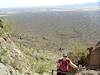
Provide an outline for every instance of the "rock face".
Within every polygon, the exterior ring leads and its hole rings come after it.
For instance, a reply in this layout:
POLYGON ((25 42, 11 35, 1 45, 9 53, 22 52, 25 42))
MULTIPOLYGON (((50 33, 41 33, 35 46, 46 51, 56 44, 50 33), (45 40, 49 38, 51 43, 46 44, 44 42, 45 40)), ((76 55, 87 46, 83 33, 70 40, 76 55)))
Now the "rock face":
POLYGON ((92 49, 90 53, 87 57, 87 66, 91 68, 89 69, 96 69, 94 70, 99 69, 100 69, 100 45, 96 47, 97 48, 92 49))
POLYGON ((0 64, 0 75, 17 75, 16 71, 10 66, 5 65, 1 63, 0 64))
POLYGON ((100 70, 100 41, 96 46, 88 48, 87 48, 89 51, 89 55, 88 53, 87 57, 82 57, 80 61, 78 61, 78 64, 82 64, 81 65, 86 67, 87 69, 96 70, 100 70))

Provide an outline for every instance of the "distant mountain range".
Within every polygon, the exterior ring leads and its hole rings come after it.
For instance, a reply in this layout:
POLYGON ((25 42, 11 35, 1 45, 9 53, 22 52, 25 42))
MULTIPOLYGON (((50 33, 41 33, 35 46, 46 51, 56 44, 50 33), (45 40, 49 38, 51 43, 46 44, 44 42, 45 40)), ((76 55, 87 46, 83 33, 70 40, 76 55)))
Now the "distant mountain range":
POLYGON ((75 8, 78 9, 84 8, 82 9, 89 8, 99 8, 100 6, 100 2, 96 3, 92 3, 80 4, 68 5, 61 6, 59 7, 64 8, 75 9, 75 8))
POLYGON ((31 8, 33 7, 27 8, 0 8, 0 14, 11 14, 18 13, 27 12, 25 13, 30 12, 38 12, 42 11, 40 12, 49 11, 74 11, 79 10, 77 11, 82 10, 100 10, 100 2, 96 3, 92 3, 82 4, 68 5, 56 6, 40 7, 35 7, 31 8))

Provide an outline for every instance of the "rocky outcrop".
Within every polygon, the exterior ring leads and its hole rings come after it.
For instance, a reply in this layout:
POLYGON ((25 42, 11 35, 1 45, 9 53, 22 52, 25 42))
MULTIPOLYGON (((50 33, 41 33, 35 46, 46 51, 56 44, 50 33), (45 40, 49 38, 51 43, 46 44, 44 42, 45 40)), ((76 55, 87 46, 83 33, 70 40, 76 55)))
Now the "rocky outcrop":
MULTIPOLYGON (((29 74, 30 69, 29 71, 30 67, 30 66, 27 59, 25 57, 24 53, 21 52, 21 51, 12 40, 9 39, 11 38, 6 38, 6 41, 4 38, 0 37, 0 62, 1 62, 3 62, 1 63, 0 64, 0 67, 3 69, 0 70, 0 74, 1 72, 4 73, 5 73, 4 75, 7 73, 9 73, 7 75, 11 75, 10 72, 11 73, 13 73, 14 72, 14 74, 11 74, 13 75, 17 75, 15 73, 15 70, 19 71, 20 73, 24 74, 28 72, 29 74), (5 66, 6 65, 1 64, 4 63, 5 64, 10 64, 5 66), (13 71, 9 71, 9 67, 10 69, 13 71), (1 71, 5 71, 3 72, 1 71), (13 68, 15 69, 12 69, 13 68)), ((1 74, 2 75, 4 74, 1 74)))
POLYGON ((100 71, 100 45, 97 45, 99 46, 95 46, 94 48, 91 48, 86 60, 87 66, 87 67, 91 69, 96 69, 94 70, 99 69, 100 71))

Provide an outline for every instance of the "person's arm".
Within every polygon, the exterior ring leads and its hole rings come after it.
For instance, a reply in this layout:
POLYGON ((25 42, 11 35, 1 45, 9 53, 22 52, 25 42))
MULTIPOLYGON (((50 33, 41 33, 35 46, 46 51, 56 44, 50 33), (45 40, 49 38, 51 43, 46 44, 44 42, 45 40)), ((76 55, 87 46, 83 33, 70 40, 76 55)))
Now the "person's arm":
POLYGON ((70 61, 69 65, 74 68, 75 68, 77 73, 81 72, 80 71, 77 65, 76 65, 71 61, 70 61))
POLYGON ((57 63, 57 70, 60 66, 60 60, 58 60, 57 63))
POLYGON ((78 66, 76 65, 71 61, 70 61, 69 65, 74 68, 77 69, 78 69, 78 66))
POLYGON ((57 63, 57 69, 59 69, 60 65, 60 63, 57 63))

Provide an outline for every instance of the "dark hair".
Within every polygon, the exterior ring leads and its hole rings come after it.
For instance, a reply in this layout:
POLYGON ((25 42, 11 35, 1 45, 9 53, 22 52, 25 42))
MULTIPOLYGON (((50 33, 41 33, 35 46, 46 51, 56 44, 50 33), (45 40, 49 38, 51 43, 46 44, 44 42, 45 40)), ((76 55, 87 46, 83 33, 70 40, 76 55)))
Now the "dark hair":
POLYGON ((62 57, 66 57, 68 56, 64 56, 62 57))

